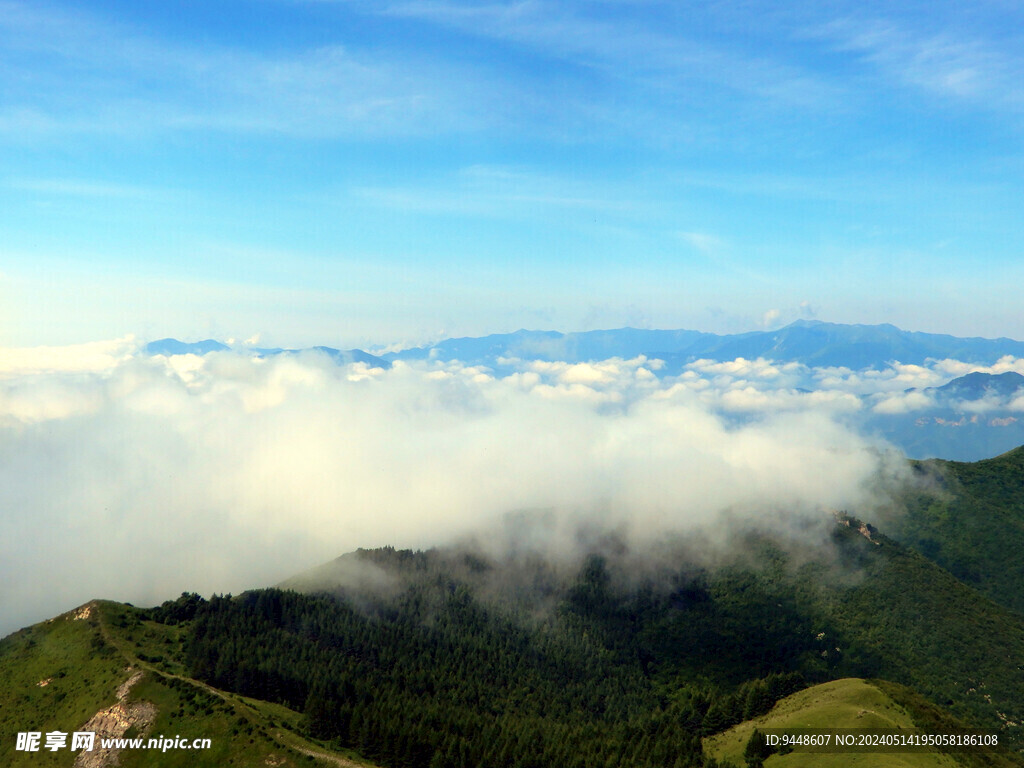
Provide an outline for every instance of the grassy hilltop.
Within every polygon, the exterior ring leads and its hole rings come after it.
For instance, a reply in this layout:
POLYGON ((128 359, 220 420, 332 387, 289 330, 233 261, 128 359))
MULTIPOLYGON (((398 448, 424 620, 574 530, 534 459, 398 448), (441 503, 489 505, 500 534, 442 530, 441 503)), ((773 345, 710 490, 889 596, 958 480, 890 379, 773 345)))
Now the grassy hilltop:
MULTIPOLYGON (((96 600, 79 609, 15 633, 0 641, 0 763, 10 767, 73 766, 76 754, 67 749, 33 752, 15 751, 15 734, 22 731, 60 731, 93 730, 85 724, 99 712, 120 706, 131 720, 133 706, 143 702, 153 705, 150 722, 139 721, 120 734, 129 738, 139 735, 211 739, 211 749, 155 751, 125 749, 116 757, 124 768, 192 766, 199 768, 275 766, 282 768, 328 764, 353 767, 370 764, 309 741, 301 735, 301 714, 271 703, 246 698, 216 689, 183 675, 184 668, 176 661, 189 628, 148 621, 145 612, 131 606, 96 600), (135 678, 134 683, 120 701, 117 690, 135 678)), ((109 755, 95 766, 114 764, 109 755)))

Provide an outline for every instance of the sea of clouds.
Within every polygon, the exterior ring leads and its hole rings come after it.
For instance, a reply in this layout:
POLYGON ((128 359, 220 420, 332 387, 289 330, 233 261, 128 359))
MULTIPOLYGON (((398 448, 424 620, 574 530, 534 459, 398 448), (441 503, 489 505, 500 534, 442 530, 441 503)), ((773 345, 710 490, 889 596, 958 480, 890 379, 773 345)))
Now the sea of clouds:
POLYGON ((971 370, 1024 370, 1024 361, 1007 359, 988 369, 950 361, 863 371, 744 360, 690 363, 679 376, 661 376, 659 361, 641 358, 576 364, 519 360, 502 360, 507 375, 456 363, 396 363, 388 370, 358 364, 340 366, 318 352, 259 357, 240 352, 149 357, 135 339, 125 339, 66 347, 0 350, 0 635, 100 597, 151 605, 190 589, 206 594, 267 585, 360 546, 430 547, 483 532, 513 510, 558 510, 618 529, 638 542, 767 514, 782 522, 835 509, 869 510, 903 466, 889 445, 859 433, 849 417, 866 410, 901 412, 916 407, 914 388, 934 387, 971 370))

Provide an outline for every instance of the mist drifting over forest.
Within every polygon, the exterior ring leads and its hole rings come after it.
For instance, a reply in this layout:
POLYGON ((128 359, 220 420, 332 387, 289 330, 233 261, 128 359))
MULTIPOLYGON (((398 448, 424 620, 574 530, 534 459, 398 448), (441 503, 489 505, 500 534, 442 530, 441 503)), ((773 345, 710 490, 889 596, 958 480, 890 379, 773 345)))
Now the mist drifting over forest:
POLYGON ((503 375, 457 362, 397 362, 389 368, 339 364, 315 351, 265 357, 234 351, 197 355, 146 355, 137 340, 123 339, 68 347, 6 350, 0 389, 0 493, 6 514, 2 564, 6 631, 99 596, 148 604, 187 590, 235 591, 276 581, 355 548, 388 545, 425 548, 468 538, 499 543, 511 512, 541 509, 570 521, 543 544, 549 554, 572 553, 576 527, 613 531, 638 545, 697 530, 714 542, 747 520, 797 532, 811 521, 828 521, 830 509, 848 509, 867 517, 904 474, 902 455, 879 439, 861 435, 845 419, 857 410, 902 407, 908 387, 945 381, 960 368, 954 360, 860 372, 763 361, 695 362, 675 376, 658 376, 660 361, 641 358, 584 363, 509 361, 514 372, 503 375), (797 387, 808 379, 819 382, 812 393, 797 387))

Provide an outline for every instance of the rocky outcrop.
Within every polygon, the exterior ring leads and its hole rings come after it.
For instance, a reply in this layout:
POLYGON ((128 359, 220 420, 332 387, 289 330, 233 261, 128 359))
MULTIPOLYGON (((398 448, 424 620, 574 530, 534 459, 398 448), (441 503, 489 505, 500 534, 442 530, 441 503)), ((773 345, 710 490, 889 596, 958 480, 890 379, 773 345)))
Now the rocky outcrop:
POLYGON ((133 687, 143 677, 143 672, 128 667, 129 677, 118 688, 116 692, 117 703, 96 713, 78 731, 95 733, 93 750, 79 752, 74 764, 74 768, 106 768, 119 765, 119 757, 120 749, 112 748, 105 749, 101 747, 102 739, 122 738, 130 728, 134 727, 139 736, 144 736, 155 719, 157 712, 155 705, 147 701, 128 701, 128 697, 133 687))

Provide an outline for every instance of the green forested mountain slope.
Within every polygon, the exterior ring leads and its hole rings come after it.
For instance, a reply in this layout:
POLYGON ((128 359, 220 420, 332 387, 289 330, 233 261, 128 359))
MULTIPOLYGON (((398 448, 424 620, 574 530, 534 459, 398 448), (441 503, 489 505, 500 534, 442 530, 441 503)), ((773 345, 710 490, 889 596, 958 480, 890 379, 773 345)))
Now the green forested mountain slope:
POLYGON ((924 555, 997 602, 1024 613, 1024 459, 1024 446, 994 458, 971 463, 934 460, 912 463, 918 481, 913 489, 905 493, 893 513, 880 522, 889 535, 924 555))
POLYGON ((920 555, 897 544, 875 530, 870 540, 852 528, 841 528, 837 538, 848 567, 845 573, 813 562, 802 566, 791 581, 802 606, 828 620, 835 634, 830 645, 842 659, 837 668, 862 676, 883 678, 906 684, 965 719, 994 729, 1004 725, 1009 738, 1018 739, 1024 715, 1024 617, 984 597, 920 555))
MULTIPOLYGON (((5 732, 78 729, 89 713, 114 704, 114 689, 135 670, 144 672, 131 697, 153 702, 159 714, 148 732, 212 737, 220 751, 203 754, 124 752, 123 765, 262 764, 300 765, 307 758, 295 747, 322 751, 350 748, 383 766, 710 766, 700 739, 767 712, 777 700, 812 683, 854 675, 886 678, 912 686, 943 711, 1014 741, 1024 699, 1024 627, 1019 616, 981 596, 918 554, 849 519, 815 558, 793 556, 764 537, 748 537, 743 559, 708 570, 684 564, 658 581, 626 578, 624 553, 592 554, 576 570, 532 568, 537 582, 526 588, 521 571, 467 552, 362 551, 342 560, 372 566, 376 588, 360 597, 264 590, 206 601, 191 594, 149 611, 102 603, 83 621, 61 618, 12 635, 0 647, 5 732), (507 575, 517 599, 504 601, 484 589, 507 575)), ((71 765, 65 751, 31 764, 71 765)), ((1 746, 17 765, 38 755, 13 754, 11 740, 1 746)))
POLYGON ((700 759, 692 737, 715 733, 757 713, 800 684, 852 675, 880 677, 904 683, 968 722, 1017 739, 1024 712, 1024 624, 1018 615, 988 600, 929 561, 854 520, 845 520, 826 549, 796 558, 764 537, 748 539, 744 556, 731 565, 706 570, 685 565, 661 583, 623 578, 623 560, 614 554, 592 555, 565 584, 555 575, 536 586, 551 607, 537 616, 516 612, 482 593, 505 565, 466 553, 381 550, 355 555, 392 580, 375 598, 303 596, 270 590, 211 602, 198 611, 190 654, 193 673, 214 683, 303 707, 321 736, 339 739, 389 766, 428 760, 435 765, 517 765, 529 743, 535 765, 697 765, 700 759))
POLYGON ((854 518, 840 515, 828 540, 795 544, 791 537, 739 532, 713 560, 696 556, 693 541, 661 542, 657 550, 635 551, 612 535, 593 540, 588 555, 550 559, 522 551, 496 555, 468 545, 427 551, 359 550, 289 582, 298 591, 271 589, 206 600, 191 594, 148 611, 104 602, 19 632, 0 642, 0 763, 7 765, 71 765, 70 752, 14 752, 17 731, 76 731, 100 709, 149 701, 152 712, 133 727, 142 732, 213 738, 214 750, 202 753, 124 751, 121 765, 303 765, 319 758, 344 763, 347 748, 380 765, 398 768, 590 766, 711 766, 700 740, 768 713, 776 701, 808 686, 850 677, 892 681, 916 691, 933 711, 994 733, 1018 750, 1024 745, 1024 617, 1013 602, 1013 585, 1021 582, 1009 566, 1002 572, 977 553, 998 542, 996 560, 1011 563, 1021 480, 1022 451, 973 465, 916 466, 929 483, 903 497, 908 514, 884 521, 907 545, 854 518))

